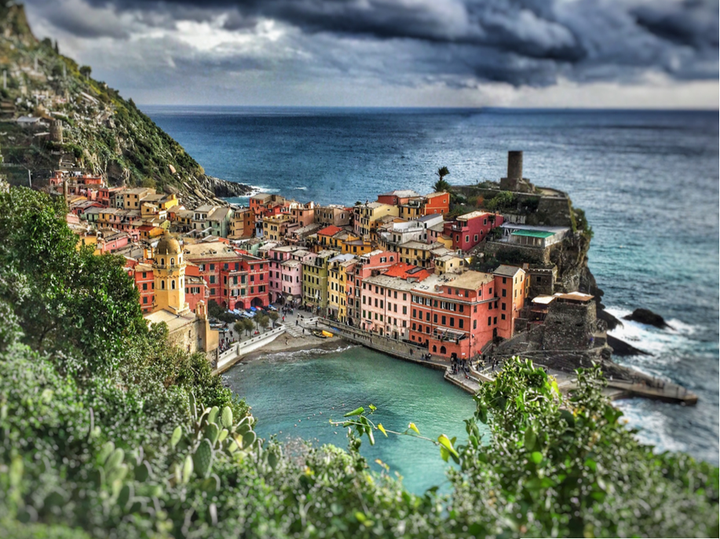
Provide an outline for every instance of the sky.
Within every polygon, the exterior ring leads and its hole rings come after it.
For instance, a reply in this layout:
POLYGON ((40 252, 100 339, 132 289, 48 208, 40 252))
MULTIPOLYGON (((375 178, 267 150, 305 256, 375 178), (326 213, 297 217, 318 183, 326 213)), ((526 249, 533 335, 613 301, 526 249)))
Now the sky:
POLYGON ((195 105, 480 107, 718 108, 718 0, 26 0, 27 17, 36 36, 57 39, 61 52, 93 68, 93 78, 103 80, 140 104, 195 105))

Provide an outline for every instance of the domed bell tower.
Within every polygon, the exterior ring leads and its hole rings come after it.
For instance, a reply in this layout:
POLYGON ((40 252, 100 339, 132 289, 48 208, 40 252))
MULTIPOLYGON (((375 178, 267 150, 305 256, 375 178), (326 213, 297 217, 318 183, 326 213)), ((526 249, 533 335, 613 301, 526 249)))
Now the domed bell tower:
POLYGON ((189 311, 189 307, 185 300, 185 273, 186 263, 183 257, 183 253, 178 240, 173 238, 166 230, 165 234, 159 242, 155 251, 153 267, 154 281, 154 294, 155 298, 153 311, 165 310, 178 314, 189 311))

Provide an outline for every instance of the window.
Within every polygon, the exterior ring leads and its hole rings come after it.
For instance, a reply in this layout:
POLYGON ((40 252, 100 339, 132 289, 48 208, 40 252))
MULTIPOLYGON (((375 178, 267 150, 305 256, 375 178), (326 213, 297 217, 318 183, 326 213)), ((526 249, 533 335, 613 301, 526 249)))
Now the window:
POLYGON ((505 277, 502 278, 502 283, 505 284, 507 283, 507 278, 505 277))
POLYGON ((446 325, 447 321, 446 323, 446 316, 442 316, 441 319, 441 323, 442 325, 446 325))
POLYGON ((210 264, 210 269, 211 271, 215 269, 215 265, 214 264, 210 264))
POLYGON ((402 314, 405 315, 407 314, 407 307, 405 306, 403 306, 402 310, 402 314))
POLYGON ((474 236, 474 241, 477 242, 478 240, 478 236, 476 233, 474 236))
POLYGON ((215 284, 216 282, 216 277, 215 275, 211 275, 209 279, 210 284, 215 284))
POLYGON ((505 314, 501 314, 501 320, 506 320, 506 316, 505 314))
POLYGON ((506 310, 506 303, 502 303, 501 305, 501 309, 504 310, 506 310))
POLYGON ((165 288, 165 282, 163 279, 161 282, 161 289, 164 290, 165 288))
POLYGON ((430 312, 426 312, 426 321, 429 322, 430 320, 430 312))
POLYGON ((455 321, 454 317, 450 317, 450 327, 454 327, 455 325, 455 321))
POLYGON ((502 292, 502 297, 506 297, 506 291, 507 293, 506 289, 503 289, 502 292))
POLYGON ((494 323, 497 324, 497 317, 495 316, 493 320, 494 323))
POLYGON ((459 318, 458 321, 458 327, 461 329, 465 328, 464 327, 464 320, 461 318, 459 318))
POLYGON ((433 318, 433 322, 436 324, 437 324, 438 318, 437 314, 434 314, 433 318))
POLYGON ((469 242, 469 235, 466 235, 465 237, 465 241, 466 243, 469 242))
POLYGON ((143 272, 142 274, 142 278, 145 279, 146 277, 146 272, 143 272))
POLYGON ((147 283, 143 283, 143 290, 147 290, 147 283))
POLYGON ((148 303, 148 299, 146 295, 144 298, 143 296, 143 303, 146 304, 148 303))
POLYGON ((492 324, 492 317, 488 317, 488 326, 491 326, 492 324))
POLYGON ((413 309, 412 312, 412 317, 415 318, 417 317, 417 313, 416 309, 413 309))

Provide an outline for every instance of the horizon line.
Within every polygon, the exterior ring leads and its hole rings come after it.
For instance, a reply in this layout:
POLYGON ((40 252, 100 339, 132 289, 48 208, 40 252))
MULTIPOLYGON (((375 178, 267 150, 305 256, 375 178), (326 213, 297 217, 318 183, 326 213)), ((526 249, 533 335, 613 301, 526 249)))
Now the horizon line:
POLYGON ((419 110, 492 110, 521 111, 558 111, 562 112, 573 111, 611 111, 644 112, 720 112, 720 108, 698 108, 626 107, 548 107, 544 106, 532 107, 497 106, 436 106, 414 105, 294 105, 220 104, 201 104, 183 103, 171 104, 149 103, 135 103, 139 107, 192 107, 215 108, 274 108, 297 109, 375 109, 379 110, 396 109, 419 110))

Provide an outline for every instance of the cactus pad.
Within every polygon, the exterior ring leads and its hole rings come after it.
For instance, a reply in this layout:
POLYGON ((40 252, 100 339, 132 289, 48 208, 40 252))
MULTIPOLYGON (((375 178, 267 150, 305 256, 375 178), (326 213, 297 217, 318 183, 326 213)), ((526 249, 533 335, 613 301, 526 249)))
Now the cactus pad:
POLYGON ((233 419, 233 414, 231 408, 228 406, 224 406, 222 413, 222 426, 229 429, 232 425, 233 419))
POLYGON ((206 478, 212 467, 213 455, 212 447, 210 442, 207 438, 202 440, 202 441, 196 450, 193 458, 195 470, 198 476, 204 478, 206 478))

